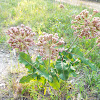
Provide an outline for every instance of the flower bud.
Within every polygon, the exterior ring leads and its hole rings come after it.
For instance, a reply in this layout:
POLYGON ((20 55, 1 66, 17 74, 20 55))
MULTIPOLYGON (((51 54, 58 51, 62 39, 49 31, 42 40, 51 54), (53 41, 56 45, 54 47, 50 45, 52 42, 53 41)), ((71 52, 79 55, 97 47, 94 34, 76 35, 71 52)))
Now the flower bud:
POLYGON ((82 19, 86 18, 84 16, 84 15, 81 15, 82 19))
POLYGON ((100 43, 98 43, 97 46, 100 47, 100 43))
POLYGON ((22 29, 24 26, 24 24, 21 24, 22 29))
POLYGON ((97 10, 93 10, 93 15, 94 15, 100 11, 97 10))
POLYGON ((71 23, 72 24, 75 22, 72 20, 71 23))
POLYGON ((32 37, 36 35, 36 33, 34 32, 30 34, 31 36, 32 37))
POLYGON ((65 5, 61 4, 60 3, 59 8, 64 8, 64 6, 65 5))
POLYGON ((25 32, 23 31, 21 31, 21 36, 24 36, 25 32))
POLYGON ((49 39, 52 39, 53 35, 54 34, 49 34, 49 39))
POLYGON ((30 34, 30 33, 27 29, 26 36, 29 36, 30 34))
POLYGON ((29 29, 29 27, 27 26, 24 28, 29 29))
POLYGON ((52 37, 52 42, 55 43, 56 43, 58 39, 54 37, 52 37))
POLYGON ((87 10, 85 13, 86 18, 87 17, 88 17, 89 12, 87 10))
POLYGON ((58 56, 57 59, 60 59, 60 56, 58 56))

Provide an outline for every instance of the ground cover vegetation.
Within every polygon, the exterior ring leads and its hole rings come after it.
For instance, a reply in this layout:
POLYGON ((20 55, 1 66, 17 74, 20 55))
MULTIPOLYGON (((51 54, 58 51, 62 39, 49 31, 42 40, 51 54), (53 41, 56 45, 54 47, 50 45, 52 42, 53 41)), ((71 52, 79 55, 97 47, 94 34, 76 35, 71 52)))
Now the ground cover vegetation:
POLYGON ((66 4, 61 4, 52 0, 15 0, 17 1, 8 0, 4 1, 2 0, 1 3, 1 16, 0 14, 1 20, 1 37, 0 41, 4 43, 4 40, 9 40, 8 42, 13 49, 16 48, 19 53, 19 62, 24 64, 27 70, 29 72, 25 71, 26 75, 20 78, 20 82, 12 84, 14 94, 14 98, 30 98, 34 100, 39 99, 47 99, 56 100, 63 99, 69 100, 77 98, 82 98, 87 100, 91 100, 99 97, 100 89, 100 61, 99 63, 100 57, 100 53, 99 49, 100 43, 100 37, 98 32, 100 32, 100 14, 95 10, 85 10, 84 11, 85 7, 79 7, 73 6, 66 4), (29 47, 33 45, 33 51, 35 52, 30 52, 29 47), (36 60, 33 58, 33 54, 37 54, 36 60), (6 31, 10 37, 6 36, 6 31), (5 30, 5 35, 4 33, 5 30))

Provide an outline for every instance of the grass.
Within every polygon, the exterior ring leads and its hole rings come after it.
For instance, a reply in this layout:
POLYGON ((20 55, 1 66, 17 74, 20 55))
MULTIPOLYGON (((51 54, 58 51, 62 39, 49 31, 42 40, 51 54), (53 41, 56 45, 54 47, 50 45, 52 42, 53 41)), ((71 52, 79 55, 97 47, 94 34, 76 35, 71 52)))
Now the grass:
POLYGON ((71 21, 70 17, 75 13, 79 14, 78 13, 84 8, 78 9, 76 8, 78 7, 74 7, 69 5, 65 5, 65 9, 60 9, 59 7, 59 3, 57 3, 52 0, 29 0, 10 0, 2 0, 1 3, 0 12, 0 26, 2 30, 1 31, 2 33, 6 32, 3 30, 7 30, 9 27, 14 26, 20 25, 22 23, 31 27, 32 27, 33 31, 35 31, 40 34, 40 33, 44 31, 50 33, 59 33, 60 36, 64 36, 69 35, 71 38, 72 34, 72 31, 70 27, 71 26, 70 21, 71 21))
MULTIPOLYGON (((54 33, 52 34, 57 33, 60 35, 58 36, 63 36, 67 44, 69 46, 74 38, 73 34, 73 30, 71 28, 71 16, 74 14, 78 14, 86 7, 76 6, 72 6, 68 4, 64 4, 64 9, 59 8, 59 4, 61 3, 56 2, 53 0, 0 0, 0 43, 5 42, 8 38, 8 36, 6 34, 7 29, 12 26, 16 26, 22 24, 26 24, 24 25, 29 26, 33 29, 32 30, 39 34, 43 33, 41 32, 54 33)), ((98 72, 96 73, 92 73, 94 72, 89 73, 90 70, 85 68, 87 67, 86 66, 80 67, 78 67, 78 71, 82 71, 84 74, 85 76, 85 72, 88 76, 90 74, 92 78, 86 76, 82 77, 85 80, 79 80, 77 84, 79 84, 80 87, 79 88, 80 93, 82 93, 84 98, 84 90, 86 90, 84 87, 84 82, 89 86, 91 87, 91 90, 94 89, 97 91, 100 91, 96 88, 98 88, 98 84, 99 80, 97 79, 95 79, 95 77, 99 77, 97 73, 100 71, 99 69, 100 67, 100 51, 98 47, 96 47, 87 57, 93 61, 98 69, 98 72), (94 82, 95 82, 95 85, 91 84, 94 82), (92 83, 91 82, 92 80, 92 83), (81 83, 83 84, 80 84, 81 83)), ((76 44, 77 45, 81 47, 81 51, 85 52, 84 53, 88 51, 86 50, 91 50, 91 49, 95 43, 95 39, 91 40, 93 41, 82 39, 84 40, 80 40, 80 38, 76 44)), ((100 13, 99 12, 96 16, 100 17, 100 13)), ((75 89, 77 90, 78 87, 76 85, 75 89)), ((93 11, 91 10, 87 9, 91 12, 93 11)), ((79 74, 77 77, 78 77, 81 75, 79 74)), ((74 90, 73 92, 75 92, 74 90)))

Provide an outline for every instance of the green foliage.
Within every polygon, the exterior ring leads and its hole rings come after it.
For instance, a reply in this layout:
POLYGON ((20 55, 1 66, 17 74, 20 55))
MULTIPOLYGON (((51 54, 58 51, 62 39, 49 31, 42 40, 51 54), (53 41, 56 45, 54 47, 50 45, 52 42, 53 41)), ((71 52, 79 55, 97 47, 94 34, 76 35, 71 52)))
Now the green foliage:
MULTIPOLYGON (((97 88, 100 82, 100 74, 98 74, 99 72, 99 70, 95 71, 91 71, 90 69, 86 68, 84 68, 85 75, 85 79, 86 83, 90 88, 94 86, 97 88), (89 74, 88 75, 88 73, 89 73, 89 74)), ((98 88, 99 90, 100 92, 100 88, 98 88)))
POLYGON ((19 60, 18 58, 19 62, 24 64, 27 69, 28 67, 28 69, 31 74, 31 71, 34 72, 37 70, 33 67, 33 65, 30 55, 25 54, 24 52, 20 52, 19 55, 19 60))
POLYGON ((20 52, 19 55, 19 62, 24 64, 25 66, 29 65, 32 66, 32 63, 30 55, 25 54, 24 52, 20 52))
POLYGON ((49 69, 49 65, 46 64, 48 64, 48 60, 43 62, 41 59, 41 56, 39 56, 37 57, 35 62, 33 63, 30 56, 29 55, 22 52, 20 52, 19 55, 19 62, 24 64, 27 69, 28 67, 29 72, 28 70, 29 74, 27 76, 23 76, 20 81, 20 83, 23 83, 28 82, 33 79, 38 78, 36 79, 41 79, 38 77, 43 77, 50 82, 50 85, 55 89, 59 89, 60 87, 59 82, 59 78, 61 78, 63 80, 67 80, 68 78, 69 73, 73 72, 75 70, 71 67, 70 63, 69 65, 61 61, 57 61, 55 66, 54 68, 50 67, 49 69), (59 77, 56 76, 59 75, 59 77))
POLYGON ((43 87, 44 87, 43 83, 40 81, 45 79, 41 78, 40 80, 35 79, 34 81, 34 79, 27 83, 22 84, 25 85, 23 87, 22 94, 26 94, 26 93, 30 95, 31 98, 37 100, 39 94, 41 97, 45 97, 38 92, 43 91, 43 87))
POLYGON ((91 62, 89 59, 85 58, 83 54, 80 50, 80 49, 76 47, 72 49, 71 53, 74 53, 72 55, 76 57, 80 60, 82 61, 80 62, 88 66, 93 70, 96 71, 96 66, 92 63, 91 62))
MULTIPOLYGON (((33 63, 30 56, 29 55, 24 53, 24 52, 20 52, 20 54, 19 54, 19 62, 24 64, 27 69, 28 68, 30 74, 31 73, 31 75, 29 75, 29 77, 30 79, 28 79, 26 81, 30 81, 32 78, 36 78, 37 77, 37 80, 40 74, 42 76, 48 80, 49 80, 49 74, 48 71, 46 70, 43 65, 44 65, 43 61, 42 61, 40 56, 37 57, 36 62, 33 63), (34 76, 34 77, 33 77, 34 76), (32 78, 31 77, 32 77, 32 78)), ((20 82, 23 83, 24 81, 28 76, 22 78, 20 82)))
POLYGON ((27 76, 23 76, 20 80, 20 83, 28 83, 29 82, 37 76, 36 74, 28 74, 27 76))
POLYGON ((60 86, 59 82, 55 76, 53 79, 53 82, 48 84, 51 84, 49 85, 53 87, 53 89, 59 90, 60 86))
POLYGON ((67 80, 70 74, 73 74, 71 75, 76 76, 75 69, 75 68, 79 63, 79 61, 82 61, 80 62, 88 66, 93 70, 96 71, 96 68, 88 59, 84 58, 83 54, 82 53, 79 48, 76 47, 72 49, 71 52, 64 51, 59 53, 60 57, 61 58, 57 60, 55 64, 54 63, 52 68, 49 64, 49 61, 47 60, 42 61, 41 56, 37 56, 36 61, 32 62, 30 55, 26 54, 27 53, 21 52, 19 54, 19 62, 24 64, 26 68, 28 68, 29 75, 28 73, 28 75, 21 78, 20 82, 23 83, 28 82, 33 79, 40 79, 40 77, 44 77, 49 83, 50 81, 50 85, 53 86, 54 89, 59 89, 60 87, 59 83, 59 79, 61 79, 65 81, 67 80), (78 58, 79 60, 77 60, 78 58))
POLYGON ((0 33, 0 43, 7 41, 6 40, 6 36, 2 34, 2 36, 0 33))
POLYGON ((68 78, 68 73, 69 75, 68 69, 68 65, 65 63, 61 61, 57 61, 55 67, 58 73, 60 78, 63 80, 67 80, 68 78))
POLYGON ((49 71, 46 69, 46 68, 45 64, 47 64, 48 60, 47 63, 45 60, 45 63, 41 60, 41 56, 39 56, 37 57, 35 62, 33 63, 32 64, 31 57, 30 56, 22 52, 20 52, 19 57, 19 62, 25 64, 25 67, 28 68, 29 72, 28 70, 29 74, 27 76, 23 76, 20 80, 20 83, 26 83, 30 81, 31 80, 35 79, 40 80, 41 77, 43 77, 50 82, 50 85, 55 89, 59 89, 60 85, 59 87, 59 82, 57 81, 59 81, 56 75, 56 73, 52 67, 49 71))

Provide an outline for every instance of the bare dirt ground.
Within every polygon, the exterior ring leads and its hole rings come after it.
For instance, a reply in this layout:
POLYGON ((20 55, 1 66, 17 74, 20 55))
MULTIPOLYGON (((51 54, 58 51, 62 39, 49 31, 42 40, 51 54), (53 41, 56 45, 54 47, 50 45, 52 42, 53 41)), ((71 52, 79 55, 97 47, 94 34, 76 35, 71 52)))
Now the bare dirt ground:
MULTIPOLYGON (((13 95, 14 93, 12 92, 11 83, 12 85, 11 80, 13 81, 14 78, 16 82, 18 80, 19 82, 19 78, 23 76, 25 73, 22 73, 27 71, 23 70, 26 68, 24 66, 19 64, 18 61, 18 55, 17 57, 16 52, 13 51, 15 50, 11 50, 8 45, 8 43, 4 42, 6 43, 1 43, 0 46, 0 100, 11 100, 12 97, 13 99, 13 95)), ((14 98, 13 100, 15 100, 14 98)), ((18 98, 17 100, 19 100, 18 98)))
POLYGON ((95 9, 99 11, 100 11, 100 3, 88 1, 78 0, 55 0, 57 1, 66 3, 77 6, 85 6, 90 9, 95 9))
POLYGON ((0 43, 0 100, 8 100, 6 99, 5 98, 5 92, 6 94, 8 90, 7 89, 7 84, 9 80, 8 77, 8 71, 9 73, 12 69, 12 67, 19 65, 15 62, 17 62, 16 59, 17 61, 16 57, 14 57, 12 52, 10 52, 10 49, 9 49, 7 44, 6 43, 2 43, 1 45, 0 43))

